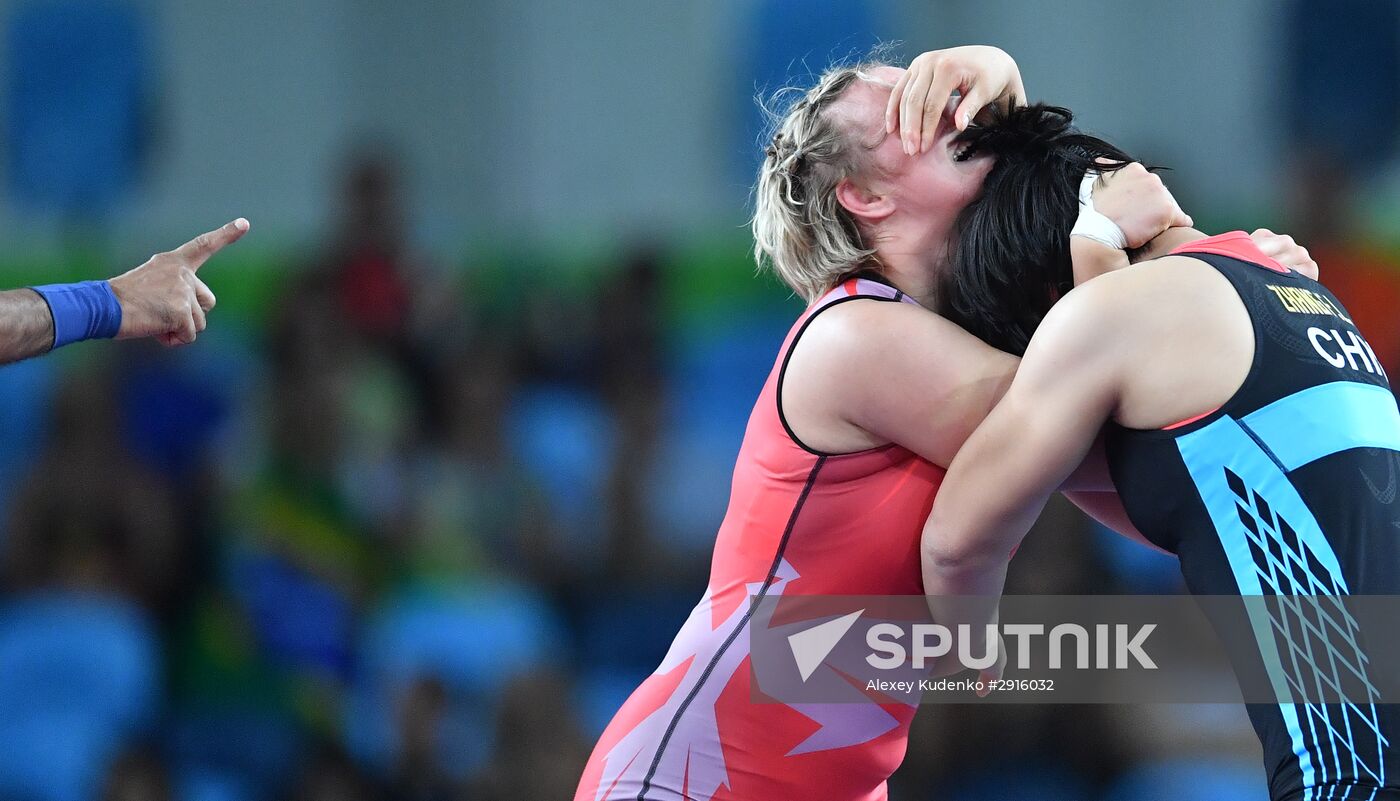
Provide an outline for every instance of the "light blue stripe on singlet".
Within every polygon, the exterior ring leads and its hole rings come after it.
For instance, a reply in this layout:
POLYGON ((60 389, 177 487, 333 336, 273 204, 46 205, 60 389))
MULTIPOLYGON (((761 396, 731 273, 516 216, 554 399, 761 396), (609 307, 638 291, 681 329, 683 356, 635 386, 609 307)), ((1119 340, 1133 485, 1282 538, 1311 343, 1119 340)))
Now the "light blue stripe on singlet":
MULTIPOLYGON (((1178 448, 1211 517, 1242 595, 1259 595, 1267 591, 1282 595, 1350 594, 1335 552, 1286 473, 1335 453, 1357 448, 1381 448, 1400 452, 1400 409, 1388 388, 1355 382, 1335 382, 1306 389, 1273 403, 1237 421, 1227 417, 1177 440, 1178 448), (1301 585, 1288 571, 1257 564, 1250 542, 1265 552, 1271 543, 1290 550, 1252 498, 1240 499, 1231 488, 1224 472, 1227 468, 1239 477, 1247 494, 1257 493, 1289 525, 1325 575, 1315 576, 1305 560, 1301 560, 1306 579, 1301 585), (1239 515, 1252 515, 1261 533, 1249 533, 1239 515)), ((1339 779, 1342 768, 1330 721, 1324 713, 1320 730, 1310 713, 1306 722, 1317 753, 1307 748, 1297 704, 1281 703, 1279 707, 1302 770, 1306 798, 1323 789, 1313 782, 1339 779), (1329 746, 1338 776, 1331 778, 1325 750, 1329 746)), ((1270 618, 1251 605, 1249 612, 1268 674, 1280 698, 1293 698, 1270 618)), ((1383 752, 1372 776, 1383 783, 1385 774, 1383 752)), ((1348 718, 1344 746, 1351 745, 1352 730, 1348 718)))
POLYGON ((1310 387, 1279 400, 1244 417, 1242 422, 1274 455, 1287 472, 1329 455, 1352 448, 1373 447, 1400 451, 1400 410, 1391 391, 1383 386, 1343 381, 1310 387))
MULTIPOLYGON (((1278 513, 1287 518, 1300 537, 1325 540, 1315 519, 1284 473, 1233 418, 1224 417, 1201 429, 1178 438, 1177 446, 1214 525, 1241 595, 1263 596, 1263 588, 1249 545, 1248 536, 1237 510, 1237 496, 1228 483, 1225 472, 1227 467, 1244 481, 1247 486, 1267 497, 1278 513)), ((1279 698, 1293 697, 1280 658, 1271 622, 1258 618, 1255 605, 1249 605, 1249 614, 1267 673, 1279 698)), ((1311 754, 1304 739, 1297 709, 1293 703, 1279 703, 1279 708, 1301 769, 1304 788, 1311 788, 1317 783, 1311 754)), ((1326 565, 1330 571, 1337 561, 1332 554, 1331 565, 1326 565)), ((1314 741, 1319 742, 1313 729, 1314 741)), ((1331 555, 1330 546, 1324 550, 1331 555)))

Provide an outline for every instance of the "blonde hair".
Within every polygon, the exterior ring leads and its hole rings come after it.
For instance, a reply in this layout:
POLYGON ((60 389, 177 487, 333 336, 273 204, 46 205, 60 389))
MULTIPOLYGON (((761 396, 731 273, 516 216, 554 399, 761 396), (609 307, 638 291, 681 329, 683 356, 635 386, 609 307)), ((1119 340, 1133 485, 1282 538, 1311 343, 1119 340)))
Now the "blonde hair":
POLYGON ((778 91, 768 103, 759 102, 770 118, 773 132, 754 188, 754 213, 750 223, 754 238, 754 257, 760 268, 768 267, 809 303, 871 261, 876 249, 866 247, 854 220, 839 203, 835 190, 841 180, 858 173, 867 166, 866 156, 872 145, 864 145, 828 109, 856 79, 881 82, 868 76, 869 71, 886 64, 874 57, 855 65, 829 68, 809 90, 790 88, 778 91), (773 110, 784 96, 799 93, 799 97, 780 112, 773 110))

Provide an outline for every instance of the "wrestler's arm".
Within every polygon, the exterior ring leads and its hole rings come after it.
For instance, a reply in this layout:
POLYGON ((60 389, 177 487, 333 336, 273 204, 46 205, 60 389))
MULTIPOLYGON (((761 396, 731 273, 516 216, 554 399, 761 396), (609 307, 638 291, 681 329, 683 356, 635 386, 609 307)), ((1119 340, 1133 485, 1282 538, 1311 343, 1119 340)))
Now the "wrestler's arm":
MULTIPOLYGON (((1101 436, 1081 464, 1060 488, 1073 503, 1103 525, 1154 550, 1162 550, 1139 532, 1129 518, 1111 482, 1101 436)), ((1127 266, 1130 262, 1126 253, 1085 237, 1071 237, 1070 247, 1076 283, 1080 283, 1127 266)), ((1319 274, 1319 268, 1306 248, 1287 235, 1260 228, 1249 234, 1256 246, 1267 256, 1315 280, 1319 274)), ((1190 229, 1172 228, 1152 240, 1141 256, 1152 258, 1166 254, 1182 240, 1188 241, 1203 235, 1190 229)), ((1108 195, 1111 203, 1118 199, 1108 195)))
POLYGON ((1074 291, 1052 310, 1031 342, 1020 370, 1003 399, 968 441, 950 467, 921 538, 925 590, 931 597, 964 595, 999 596, 1003 590, 1009 553, 1022 540, 1049 497, 1084 459, 1116 407, 1123 374, 1133 350, 1131 328, 1122 317, 1132 312, 1106 280, 1074 291), (1115 330, 1115 337, 1104 338, 1104 330, 1115 330))
MULTIPOLYGON (((995 349, 945 319, 909 304, 866 301, 842 304, 823 313, 806 332, 789 365, 785 387, 798 386, 807 400, 817 398, 826 415, 841 416, 870 435, 870 443, 895 442, 944 468, 952 464, 962 446, 993 409, 1011 383, 1020 359, 995 349)), ((1110 482, 1101 447, 1096 447, 1063 486, 1068 498, 1097 521, 1137 542, 1148 544, 1129 519, 1110 482)), ((785 409, 792 415, 791 400, 804 400, 785 395, 785 409)))

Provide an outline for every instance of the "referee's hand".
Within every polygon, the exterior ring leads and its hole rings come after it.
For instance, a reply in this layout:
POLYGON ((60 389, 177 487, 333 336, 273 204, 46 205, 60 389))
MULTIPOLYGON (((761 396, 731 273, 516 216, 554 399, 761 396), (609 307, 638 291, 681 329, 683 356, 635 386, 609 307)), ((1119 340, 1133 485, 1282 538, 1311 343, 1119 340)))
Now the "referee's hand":
POLYGON ((217 229, 200 235, 172 251, 155 254, 142 265, 110 280, 111 287, 122 307, 122 320, 117 339, 154 337, 167 347, 192 343, 207 324, 206 314, 215 306, 215 296, 197 274, 200 267, 218 251, 242 237, 251 227, 246 219, 238 218, 217 229))

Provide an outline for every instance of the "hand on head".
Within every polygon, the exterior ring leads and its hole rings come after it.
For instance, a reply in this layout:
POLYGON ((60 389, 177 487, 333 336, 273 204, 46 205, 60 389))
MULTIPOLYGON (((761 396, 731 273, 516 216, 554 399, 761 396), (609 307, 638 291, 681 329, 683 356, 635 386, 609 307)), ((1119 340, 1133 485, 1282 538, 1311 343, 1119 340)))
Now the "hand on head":
POLYGON ((1128 247, 1132 249, 1140 248, 1170 228, 1193 226, 1193 220, 1181 208, 1166 186, 1158 173, 1151 172, 1139 162, 1133 162, 1120 169, 1101 175, 1095 183, 1093 201, 1096 210, 1114 222, 1122 231, 1128 247))
POLYGON ((995 102, 1024 104, 1024 89, 1016 62, 999 48, 984 46, 965 46, 923 53, 912 61, 893 88, 886 109, 886 134, 900 130, 904 151, 908 156, 925 152, 933 143, 938 125, 955 91, 961 96, 953 112, 953 123, 959 131, 965 130, 986 106, 995 102))

